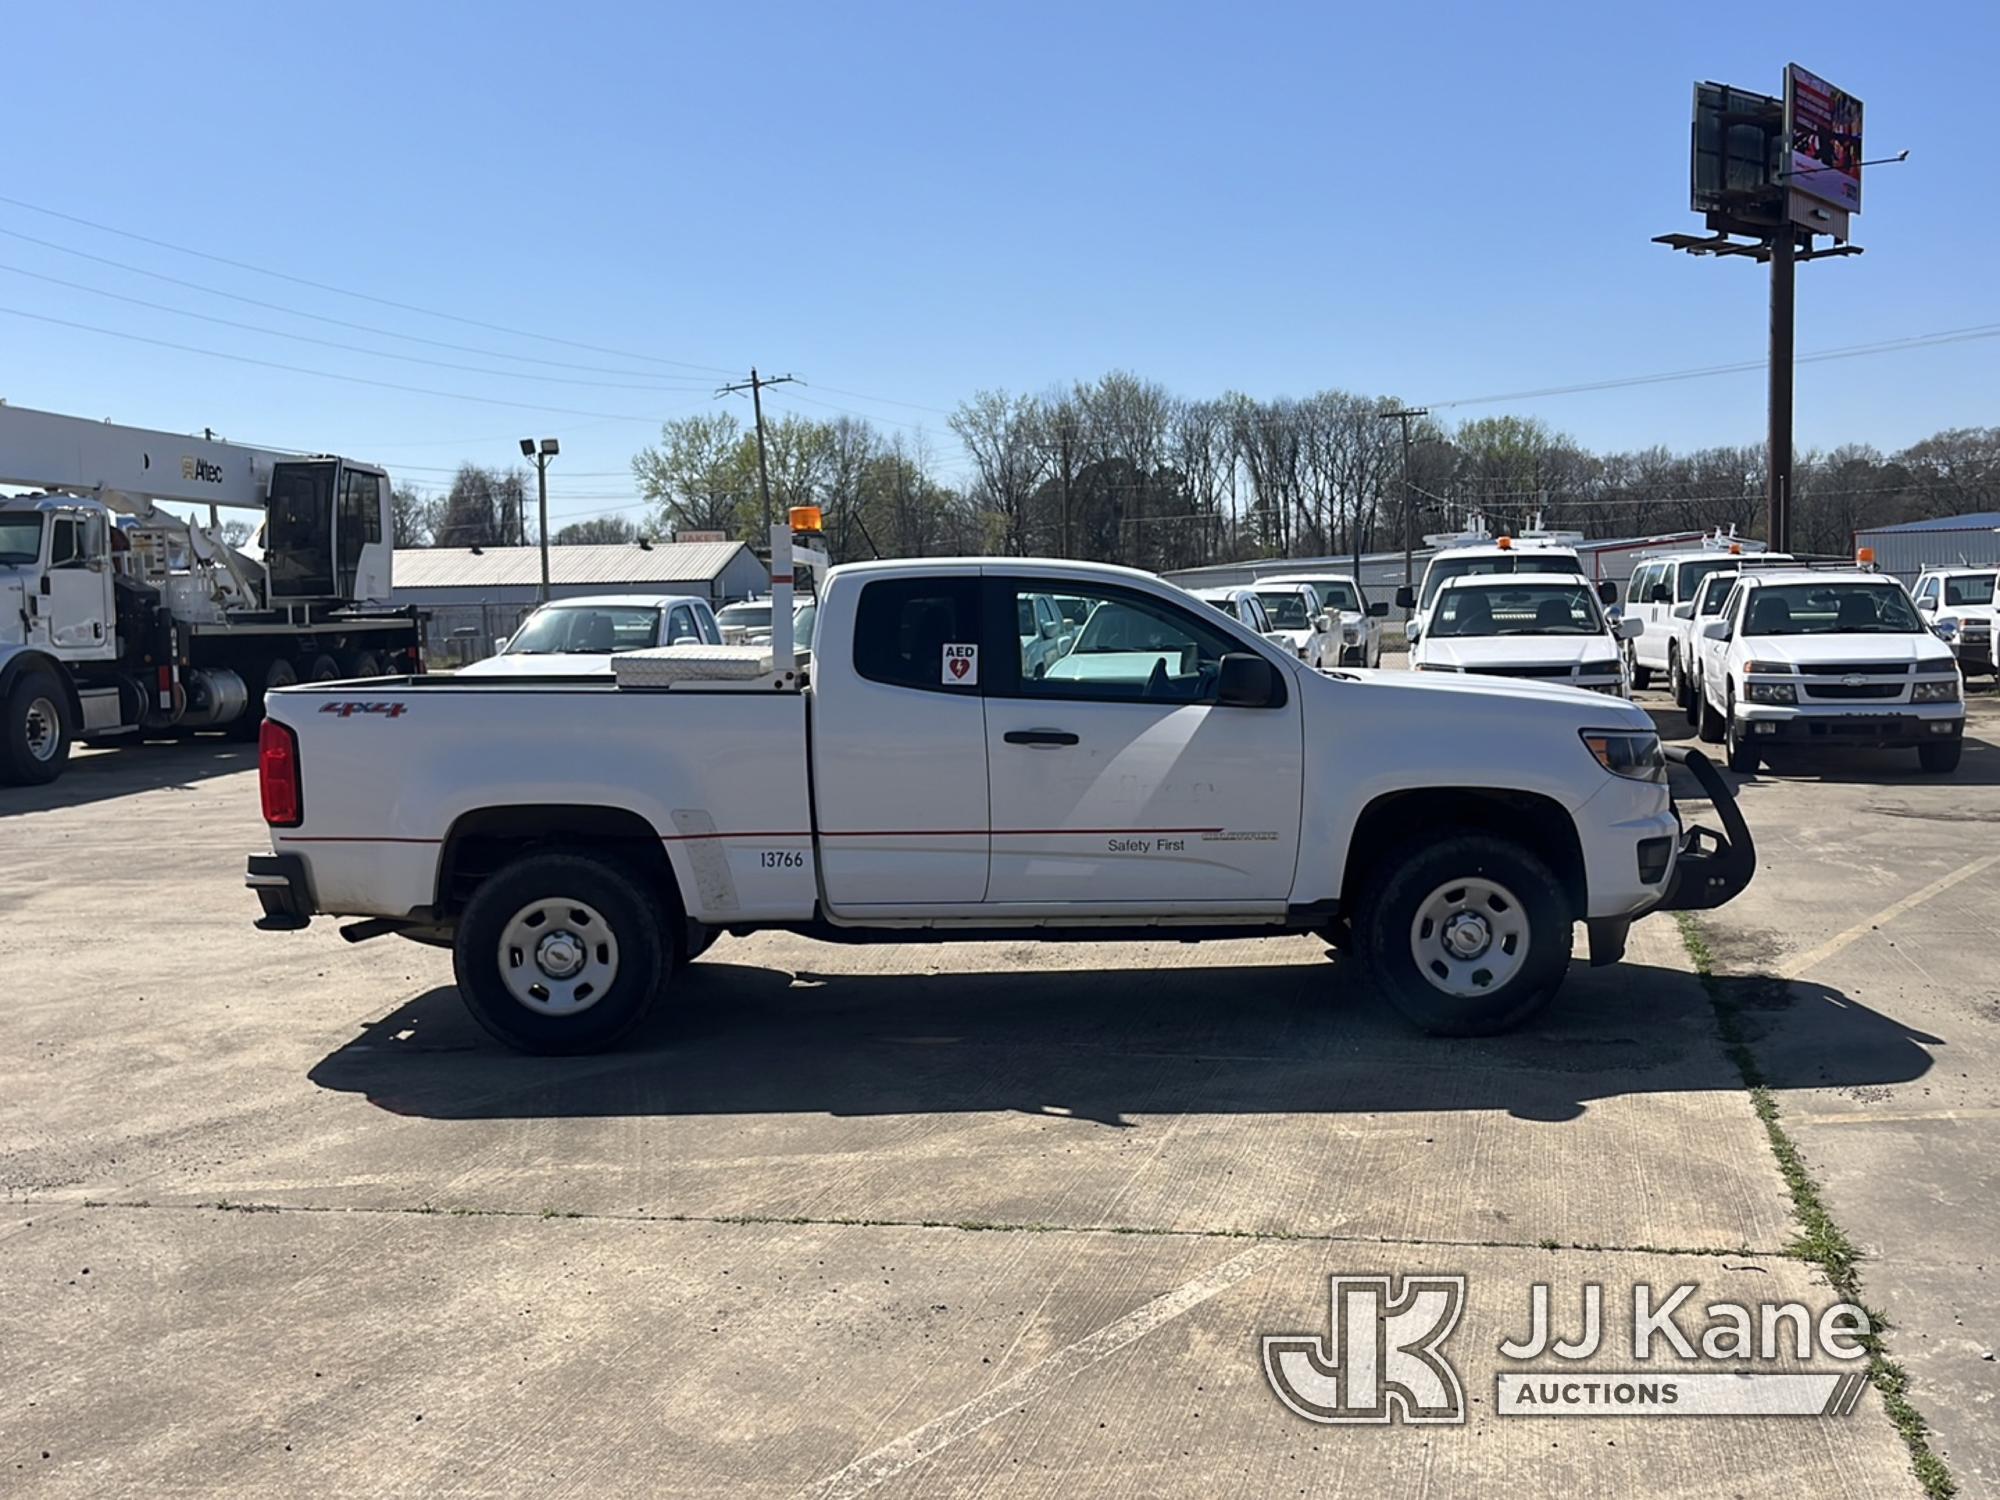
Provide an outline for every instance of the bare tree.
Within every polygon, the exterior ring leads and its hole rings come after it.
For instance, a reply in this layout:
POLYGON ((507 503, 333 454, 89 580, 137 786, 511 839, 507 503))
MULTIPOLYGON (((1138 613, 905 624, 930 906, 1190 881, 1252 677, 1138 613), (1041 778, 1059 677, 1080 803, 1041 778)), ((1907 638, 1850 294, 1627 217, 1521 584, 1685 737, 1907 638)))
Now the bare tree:
POLYGON ((1031 508, 1037 489, 1048 467, 1048 457, 1040 442, 1042 426, 1040 406, 1032 396, 1014 396, 998 391, 981 391, 959 406, 948 423, 963 442, 978 475, 977 500, 1000 519, 1004 551, 1016 556, 1029 553, 1031 508))

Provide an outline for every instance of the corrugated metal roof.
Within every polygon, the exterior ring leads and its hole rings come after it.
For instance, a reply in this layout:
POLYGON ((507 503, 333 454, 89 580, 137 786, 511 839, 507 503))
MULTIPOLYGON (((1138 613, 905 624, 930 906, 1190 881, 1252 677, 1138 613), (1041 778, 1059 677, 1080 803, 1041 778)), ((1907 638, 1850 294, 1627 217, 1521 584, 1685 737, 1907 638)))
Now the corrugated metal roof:
MULTIPOLYGON (((719 577, 737 556, 747 550, 742 542, 702 543, 661 543, 645 548, 633 544, 552 545, 549 550, 551 583, 557 585, 706 582, 719 577)), ((467 548, 398 549, 394 554, 393 577, 397 588, 485 588, 540 584, 540 552, 536 546, 483 548, 478 554, 467 548)))
POLYGON ((1986 512, 1947 517, 1935 518, 1862 529, 1861 535, 1918 531, 1963 529, 1968 530, 1980 530, 2000 528, 2000 512, 1986 512))

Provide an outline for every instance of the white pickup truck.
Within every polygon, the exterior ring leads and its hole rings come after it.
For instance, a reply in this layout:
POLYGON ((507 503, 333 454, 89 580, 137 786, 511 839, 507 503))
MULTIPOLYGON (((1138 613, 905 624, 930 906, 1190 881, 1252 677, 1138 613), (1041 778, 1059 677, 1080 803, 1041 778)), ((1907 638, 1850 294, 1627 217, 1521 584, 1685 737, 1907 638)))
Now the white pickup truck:
MULTIPOLYGON (((1616 961, 1631 920, 1653 909, 1720 905, 1750 880, 1753 846, 1720 776, 1701 756, 1678 751, 1714 799, 1726 833, 1683 827, 1650 718, 1619 698, 1512 680, 1320 672, 1148 573, 1058 560, 965 559, 874 562, 835 569, 824 579, 809 684, 783 639, 771 647, 669 647, 617 657, 614 680, 412 678, 305 686, 271 694, 259 772, 272 852, 248 859, 266 927, 298 927, 319 912, 363 917, 343 931, 356 939, 392 932, 453 948, 460 991, 478 1021, 508 1044, 538 1052, 596 1051, 625 1035, 715 933, 777 928, 844 942, 992 938, 1211 938, 1313 932, 1352 952, 1374 986, 1424 1029, 1484 1033, 1516 1024, 1546 1001, 1567 970, 1575 922, 1587 923, 1592 963, 1616 961), (1036 594, 1090 601, 1073 673, 1024 673, 1017 606, 1036 594)), ((774 585, 788 590, 792 563, 782 527, 774 536, 774 585)))

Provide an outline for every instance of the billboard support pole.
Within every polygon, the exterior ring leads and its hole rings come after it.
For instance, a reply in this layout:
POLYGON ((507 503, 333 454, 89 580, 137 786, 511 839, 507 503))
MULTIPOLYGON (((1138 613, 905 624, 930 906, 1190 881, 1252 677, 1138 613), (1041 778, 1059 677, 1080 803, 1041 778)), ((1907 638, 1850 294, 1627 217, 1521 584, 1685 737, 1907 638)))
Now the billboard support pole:
POLYGON ((1770 548, 1778 553, 1791 550, 1795 312, 1795 235, 1790 225, 1781 227, 1771 238, 1770 347, 1769 357, 1767 537, 1770 548))

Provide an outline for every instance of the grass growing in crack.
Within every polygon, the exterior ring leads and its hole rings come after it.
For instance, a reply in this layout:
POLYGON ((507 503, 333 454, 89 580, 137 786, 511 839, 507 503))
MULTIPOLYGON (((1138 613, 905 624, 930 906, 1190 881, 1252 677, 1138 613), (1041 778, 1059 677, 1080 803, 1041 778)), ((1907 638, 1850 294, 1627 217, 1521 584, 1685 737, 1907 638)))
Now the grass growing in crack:
MULTIPOLYGON (((1800 1231, 1786 1252, 1818 1267, 1841 1300, 1862 1306, 1858 1267, 1860 1252, 1834 1219, 1791 1136, 1782 1123, 1778 1103, 1751 1047, 1740 1003, 1714 971, 1714 955, 1692 914, 1676 913, 1683 942, 1714 1011, 1724 1049, 1749 1090, 1754 1111, 1763 1124, 1791 1200, 1800 1231)), ((1910 1454, 1913 1471, 1930 1500, 1949 1500, 1958 1490, 1946 1464, 1929 1445, 1927 1423, 1908 1398, 1908 1374, 1887 1353, 1880 1334, 1889 1324, 1870 1308, 1868 1315, 1870 1331, 1859 1340, 1867 1350, 1870 1377, 1910 1454)))

